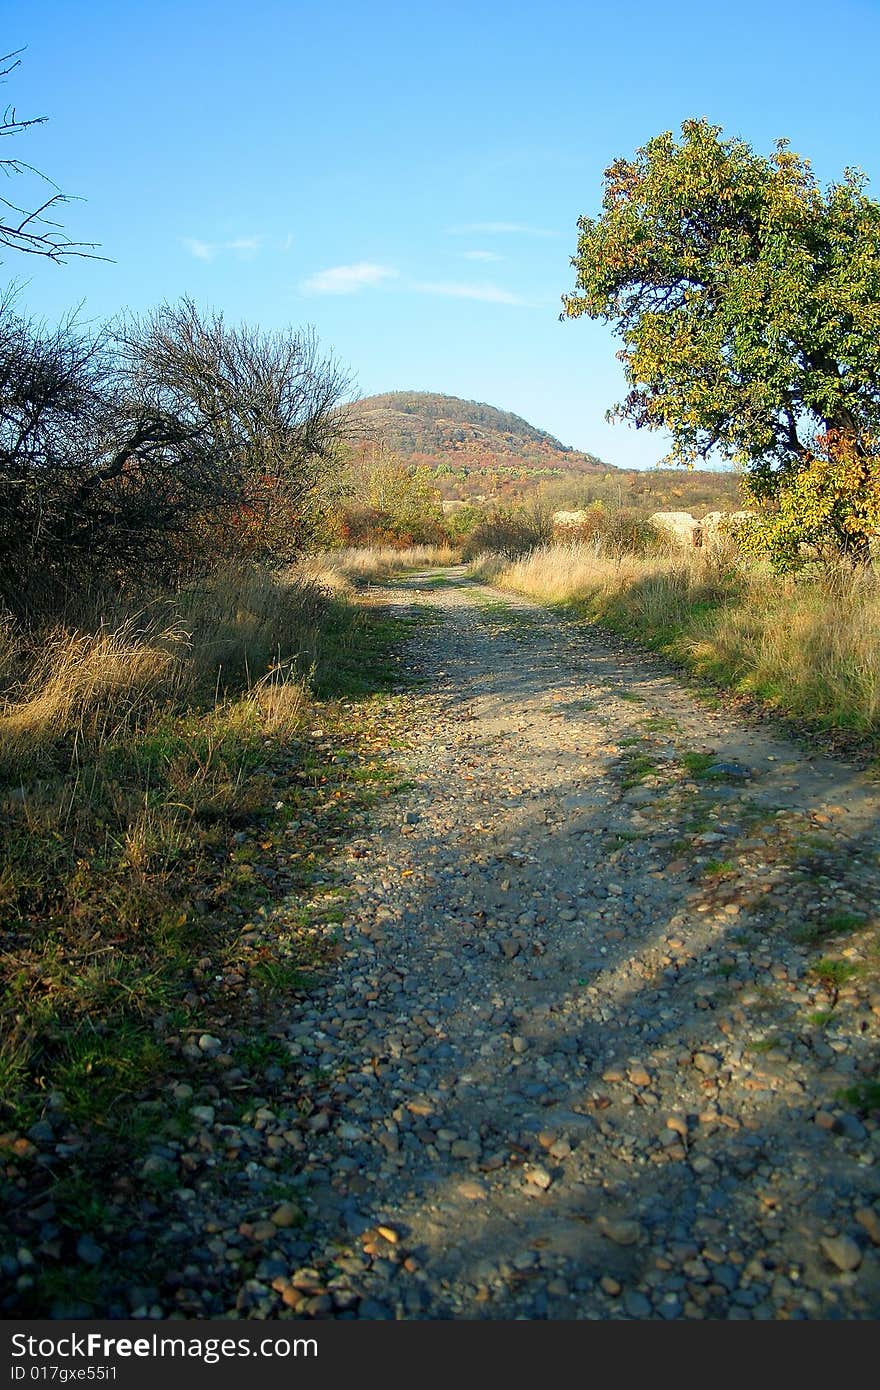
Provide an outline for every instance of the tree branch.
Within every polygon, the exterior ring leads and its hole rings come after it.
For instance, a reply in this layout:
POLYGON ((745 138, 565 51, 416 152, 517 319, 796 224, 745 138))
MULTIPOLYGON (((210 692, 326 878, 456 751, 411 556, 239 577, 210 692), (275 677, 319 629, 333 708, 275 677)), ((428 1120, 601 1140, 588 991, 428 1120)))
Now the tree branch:
MULTIPOLYGON (((66 236, 59 225, 43 215, 58 203, 72 201, 45 174, 23 161, 14 158, 0 160, 0 171, 8 177, 29 173, 51 185, 57 191, 30 212, 1 197, 0 204, 11 212, 20 215, 21 220, 6 220, 0 217, 0 245, 22 253, 41 256, 62 265, 68 257, 108 260, 95 254, 96 243, 80 242, 66 236)), ((0 137, 18 135, 34 125, 45 123, 45 116, 20 120, 14 107, 10 106, 4 111, 0 127, 0 137)), ((20 65, 20 49, 0 57, 0 81, 20 65)))

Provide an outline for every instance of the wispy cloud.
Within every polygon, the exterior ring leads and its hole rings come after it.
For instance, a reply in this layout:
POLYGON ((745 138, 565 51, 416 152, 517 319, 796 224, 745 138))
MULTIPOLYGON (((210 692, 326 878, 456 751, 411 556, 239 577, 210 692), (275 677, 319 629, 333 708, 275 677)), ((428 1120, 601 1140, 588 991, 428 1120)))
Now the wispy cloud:
POLYGON ((495 252, 487 250, 470 250, 460 253, 463 258, 471 261, 487 263, 501 261, 505 258, 495 252))
POLYGON ((457 281, 425 281, 403 276, 392 266, 367 261, 328 268, 315 273, 300 283, 300 292, 307 295, 350 295, 365 289, 384 285, 392 281, 404 292, 458 299, 510 305, 527 305, 527 301, 520 296, 495 284, 487 282, 474 283, 457 281))
POLYGON ((198 259, 205 261, 211 261, 215 253, 212 244, 193 238, 182 238, 182 243, 191 254, 198 259))
POLYGON ((397 277, 398 272, 391 267, 367 262, 360 262, 352 264, 333 267, 316 273, 301 283, 300 290, 307 294, 353 294, 364 288, 378 285, 386 281, 397 277))
POLYGON ((250 259, 257 255, 264 245, 266 238, 260 235, 238 237, 222 241, 210 241, 187 237, 181 239, 184 246, 194 257, 209 263, 222 254, 233 254, 239 259, 250 259))
POLYGON ((263 236, 251 236, 235 238, 221 244, 221 249, 247 256, 260 250, 264 241, 263 236))
POLYGON ((554 237, 558 235, 556 231, 520 223, 499 221, 465 224, 450 228, 449 233, 453 235, 518 235, 534 237, 554 237))
POLYGON ((266 250, 287 253, 295 243, 293 235, 288 233, 283 239, 276 241, 262 234, 249 235, 214 241, 189 237, 181 238, 182 245, 197 259, 207 262, 211 262, 224 255, 231 255, 240 260, 249 260, 266 250))
POLYGON ((454 282, 412 282, 409 288, 419 293, 509 305, 525 305, 527 301, 513 293, 493 284, 473 284, 454 282))

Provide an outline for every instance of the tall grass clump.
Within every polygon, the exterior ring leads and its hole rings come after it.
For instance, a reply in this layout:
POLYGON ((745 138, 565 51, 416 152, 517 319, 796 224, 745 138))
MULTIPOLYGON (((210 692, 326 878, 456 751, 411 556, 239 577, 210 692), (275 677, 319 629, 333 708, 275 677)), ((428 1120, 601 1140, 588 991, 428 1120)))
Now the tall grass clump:
POLYGON ((401 548, 388 546, 368 547, 351 547, 320 552, 303 558, 300 565, 300 573, 333 590, 344 589, 345 585, 380 583, 396 575, 415 570, 453 565, 461 561, 461 553, 449 545, 414 545, 401 548))
POLYGON ((0 650, 5 672, 3 698, 0 707, 0 766, 7 775, 23 774, 49 762, 58 767, 121 738, 138 736, 158 715, 182 704, 205 708, 229 697, 252 697, 271 686, 276 706, 281 683, 301 686, 317 659, 320 628, 327 611, 328 597, 312 580, 244 568, 212 576, 172 597, 165 596, 139 608, 121 601, 95 618, 91 631, 55 625, 42 633, 18 634, 7 625, 0 650))
POLYGON ((29 664, 20 648, 10 663, 26 668, 0 708, 0 768, 20 774, 40 764, 50 747, 70 738, 75 746, 116 739, 159 699, 168 699, 181 684, 188 656, 187 635, 182 625, 165 625, 135 612, 111 627, 85 633, 57 627, 39 639, 29 664))

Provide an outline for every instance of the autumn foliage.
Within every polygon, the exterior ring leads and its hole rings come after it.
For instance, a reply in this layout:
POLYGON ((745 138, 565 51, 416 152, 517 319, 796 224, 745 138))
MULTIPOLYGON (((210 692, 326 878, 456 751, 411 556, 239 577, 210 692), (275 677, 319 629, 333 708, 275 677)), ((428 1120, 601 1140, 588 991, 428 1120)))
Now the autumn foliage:
POLYGON ((802 539, 854 561, 866 560, 877 528, 876 483, 880 418, 880 206, 864 194, 864 177, 853 170, 823 191, 806 161, 781 140, 767 159, 739 139, 722 139, 720 128, 700 119, 684 122, 680 143, 668 132, 654 138, 631 159, 618 159, 606 170, 602 214, 580 218, 575 291, 564 297, 564 317, 588 316, 613 322, 630 391, 611 413, 640 427, 671 432, 673 461, 689 465, 721 455, 745 468, 751 493, 768 511, 767 547, 779 566, 796 559, 802 539))

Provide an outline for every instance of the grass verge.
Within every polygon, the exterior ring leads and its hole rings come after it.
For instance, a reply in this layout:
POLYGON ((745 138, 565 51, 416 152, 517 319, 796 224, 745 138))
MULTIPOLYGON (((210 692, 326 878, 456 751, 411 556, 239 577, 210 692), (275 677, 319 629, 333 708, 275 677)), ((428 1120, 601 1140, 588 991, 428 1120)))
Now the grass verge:
POLYGON ((6 641, 6 701, 0 717, 0 1184, 9 1222, 0 1257, 34 1243, 32 1212, 42 1212, 40 1258, 20 1269, 6 1309, 43 1315, 83 1272, 77 1242, 92 1231, 105 1246, 126 1211, 98 1194, 115 1193, 159 1133, 185 1134, 192 1123, 188 1108, 168 1101, 176 1085, 204 1090, 206 1069, 220 1068, 244 1095, 267 1092, 267 1069, 289 1058, 267 1021, 290 1007, 337 952, 341 905, 333 880, 332 857, 343 849, 368 806, 400 784, 386 750, 400 740, 405 697, 392 692, 401 677, 400 650, 411 620, 321 592, 299 578, 249 574, 81 633, 55 632, 30 651, 24 639, 6 641))

